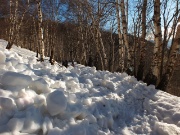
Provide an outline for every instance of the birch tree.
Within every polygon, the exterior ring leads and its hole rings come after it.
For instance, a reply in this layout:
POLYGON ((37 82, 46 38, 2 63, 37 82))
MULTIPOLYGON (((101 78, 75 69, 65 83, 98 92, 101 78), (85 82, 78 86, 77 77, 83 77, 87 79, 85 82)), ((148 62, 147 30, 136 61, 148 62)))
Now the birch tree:
POLYGON ((11 49, 14 42, 14 38, 15 34, 14 36, 15 32, 17 23, 17 18, 18 4, 18 0, 15 1, 15 6, 13 9, 13 2, 14 1, 10 0, 9 5, 10 3, 10 23, 9 34, 9 38, 8 43, 6 47, 6 49, 10 49, 9 50, 11 49), (14 8, 14 13, 13 11, 14 8))
POLYGON ((146 35, 146 18, 147 4, 147 0, 143 0, 142 15, 142 23, 141 25, 142 29, 141 42, 140 57, 140 63, 138 67, 137 78, 138 80, 142 80, 143 78, 144 72, 145 68, 144 70, 145 64, 145 50, 146 50, 145 48, 146 44, 146 39, 145 41, 146 35))
POLYGON ((178 53, 179 55, 180 43, 180 16, 178 19, 178 22, 175 36, 174 41, 171 46, 170 52, 167 65, 167 68, 164 75, 163 76, 163 77, 157 88, 165 91, 167 90, 168 82, 169 84, 170 80, 172 77, 174 70, 177 59, 178 53))
POLYGON ((166 66, 165 66, 166 61, 164 60, 165 58, 166 53, 167 55, 167 49, 166 49, 168 45, 168 43, 170 39, 170 38, 174 38, 175 34, 176 25, 177 21, 177 19, 179 12, 179 5, 178 7, 179 3, 178 0, 163 0, 162 3, 162 10, 163 8, 162 17, 163 30, 162 33, 163 37, 162 46, 162 52, 161 63, 160 74, 160 78, 161 78, 164 72, 166 66))
POLYGON ((160 4, 161 6, 160 0, 155 0, 154 3, 154 17, 153 15, 154 26, 155 32, 154 33, 155 43, 153 53, 153 58, 150 71, 149 71, 147 75, 146 74, 145 82, 147 82, 147 84, 152 84, 157 85, 158 82, 160 78, 160 70, 161 64, 162 48, 162 36, 161 27, 161 23, 160 4))
POLYGON ((101 0, 94 1, 90 1, 90 2, 86 0, 86 3, 90 3, 88 4, 90 5, 88 9, 89 16, 91 20, 91 27, 90 31, 92 35, 95 45, 96 57, 97 55, 99 60, 100 58, 100 62, 97 63, 101 63, 101 69, 103 70, 107 70, 108 66, 108 61, 106 49, 104 43, 102 36, 102 32, 101 28, 102 26, 102 22, 104 23, 110 14, 111 10, 108 6, 108 3, 105 1, 99 1, 101 0))
POLYGON ((121 28, 120 12, 119 9, 119 0, 116 0, 115 6, 116 8, 116 14, 118 29, 118 35, 119 49, 119 59, 120 57, 119 63, 120 71, 123 72, 124 70, 124 48, 122 35, 121 28))
POLYGON ((44 41, 43 34, 43 28, 42 23, 43 19, 42 14, 41 4, 41 0, 36 0, 37 5, 38 17, 38 42, 40 50, 39 54, 40 52, 40 59, 38 60, 43 61, 44 61, 44 51, 45 49, 44 43, 43 39, 44 41))
POLYGON ((134 26, 133 30, 134 28, 133 40, 132 38, 133 42, 133 46, 131 46, 132 51, 131 55, 133 56, 131 58, 133 62, 132 66, 133 64, 134 69, 133 69, 134 71, 132 75, 137 76, 137 65, 139 64, 140 50, 139 48, 141 48, 140 45, 140 35, 141 31, 140 33, 141 29, 141 3, 139 0, 136 6, 137 9, 135 10, 134 15, 132 18, 133 20, 133 28, 134 26))
POLYGON ((23 25, 24 18, 26 13, 28 12, 29 6, 29 0, 26 1, 24 6, 23 4, 22 6, 22 2, 20 3, 19 4, 19 0, 14 1, 10 0, 9 4, 10 6, 10 15, 9 19, 10 24, 9 29, 9 36, 8 43, 6 47, 6 49, 9 49, 9 51, 16 40, 17 42, 20 35, 20 31, 23 25))
POLYGON ((125 5, 124 0, 121 0, 120 6, 121 8, 120 7, 121 11, 121 15, 122 21, 121 19, 122 23, 123 33, 124 42, 127 52, 127 62, 126 71, 130 70, 131 64, 132 64, 130 51, 128 37, 127 25, 127 21, 125 20, 127 20, 125 12, 125 5))

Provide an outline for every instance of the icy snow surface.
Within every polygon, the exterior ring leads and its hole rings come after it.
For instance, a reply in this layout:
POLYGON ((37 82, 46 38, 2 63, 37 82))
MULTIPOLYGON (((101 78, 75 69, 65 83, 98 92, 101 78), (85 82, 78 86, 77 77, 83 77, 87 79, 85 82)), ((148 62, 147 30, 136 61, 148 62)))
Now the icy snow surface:
POLYGON ((41 63, 36 60, 35 53, 19 47, 13 46, 13 49, 9 51, 5 49, 7 42, 3 40, 0 40, 0 135, 134 135, 138 134, 151 135, 180 135, 180 98, 161 91, 157 91, 153 86, 147 86, 144 82, 139 82, 133 77, 129 76, 125 73, 113 73, 106 71, 98 71, 93 67, 85 67, 81 65, 75 65, 75 67, 60 67, 57 65, 51 66, 47 61, 41 63))

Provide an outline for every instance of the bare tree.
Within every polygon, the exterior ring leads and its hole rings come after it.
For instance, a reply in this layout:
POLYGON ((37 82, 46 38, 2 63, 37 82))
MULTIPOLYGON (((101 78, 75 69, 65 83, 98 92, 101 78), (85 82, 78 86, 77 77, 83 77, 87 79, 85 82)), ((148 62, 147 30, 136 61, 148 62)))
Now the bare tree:
POLYGON ((20 0, 16 0, 14 4, 14 1, 10 0, 10 17, 9 21, 10 19, 9 34, 9 38, 8 43, 6 47, 6 49, 11 49, 13 44, 14 44, 15 41, 19 41, 18 40, 20 33, 19 34, 21 27, 22 29, 23 22, 25 15, 27 12, 29 8, 29 0, 24 3, 26 3, 24 7, 24 5, 22 5, 22 1, 20 4, 19 1, 20 0))
POLYGON ((172 21, 173 23, 177 23, 177 18, 179 13, 178 0, 177 1, 163 0, 162 4, 163 10, 162 14, 163 28, 163 33, 162 50, 161 64, 160 73, 160 77, 161 79, 164 72, 166 63, 167 62, 163 59, 165 59, 165 54, 167 54, 167 49, 166 49, 168 45, 168 43, 170 39, 170 38, 174 37, 176 25, 172 25, 172 21), (175 10, 172 9, 176 8, 175 9, 175 10), (170 14, 174 13, 173 14, 173 15, 170 14), (177 4, 174 4, 175 3, 177 4), (174 5, 176 6, 173 6, 174 5))

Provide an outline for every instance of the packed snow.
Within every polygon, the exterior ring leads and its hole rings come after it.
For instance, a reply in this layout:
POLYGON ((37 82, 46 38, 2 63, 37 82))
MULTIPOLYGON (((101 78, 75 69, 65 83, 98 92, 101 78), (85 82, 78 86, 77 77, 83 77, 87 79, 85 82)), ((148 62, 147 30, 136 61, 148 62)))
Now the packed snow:
POLYGON ((5 49, 7 42, 3 40, 0 40, 0 134, 3 135, 134 135, 138 134, 155 135, 180 135, 180 97, 173 96, 169 94, 156 89, 153 85, 148 86, 144 83, 131 76, 129 76, 125 73, 112 73, 108 71, 99 71, 94 67, 84 67, 86 66, 76 64, 74 67, 70 66, 67 68, 63 67, 58 64, 52 65, 46 60, 42 62, 37 61, 36 54, 28 50, 15 46, 10 51, 5 49))

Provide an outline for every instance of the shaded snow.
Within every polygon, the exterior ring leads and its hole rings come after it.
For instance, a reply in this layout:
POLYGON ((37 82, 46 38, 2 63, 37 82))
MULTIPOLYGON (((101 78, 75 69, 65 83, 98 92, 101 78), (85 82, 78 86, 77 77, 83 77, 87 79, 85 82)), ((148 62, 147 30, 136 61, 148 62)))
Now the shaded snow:
POLYGON ((1 51, 0 52, 0 63, 3 64, 4 63, 6 59, 6 55, 1 51))
POLYGON ((2 76, 1 82, 2 86, 6 89, 8 89, 8 88, 12 90, 12 91, 16 89, 17 88, 18 90, 24 88, 28 87, 31 83, 32 82, 32 78, 30 76, 19 73, 13 72, 5 72, 2 76))
POLYGON ((35 53, 19 47, 13 46, 13 49, 9 51, 5 49, 6 41, 0 39, 0 134, 6 135, 30 135, 34 134, 45 135, 131 135, 135 134, 164 135, 175 135, 180 134, 180 98, 161 91, 156 90, 153 85, 147 86, 144 82, 139 82, 133 77, 129 76, 125 73, 113 73, 106 71, 98 71, 93 67, 87 67, 80 65, 71 66, 66 69, 65 67, 59 67, 56 63, 53 67, 47 61, 41 63, 36 60, 35 53))

